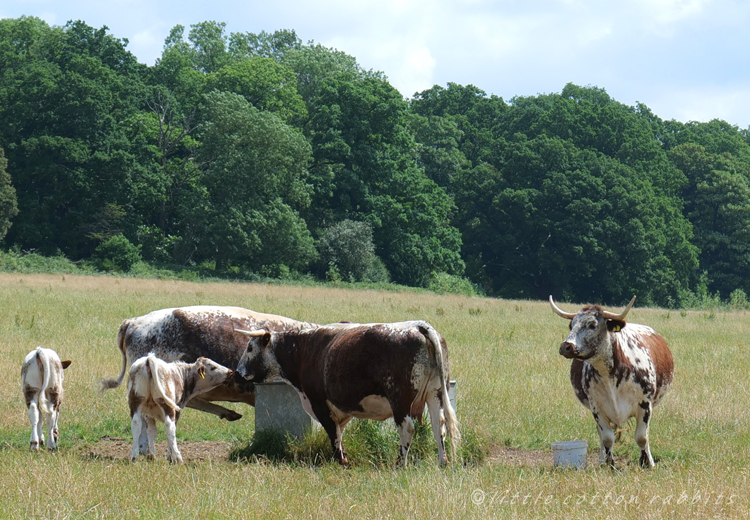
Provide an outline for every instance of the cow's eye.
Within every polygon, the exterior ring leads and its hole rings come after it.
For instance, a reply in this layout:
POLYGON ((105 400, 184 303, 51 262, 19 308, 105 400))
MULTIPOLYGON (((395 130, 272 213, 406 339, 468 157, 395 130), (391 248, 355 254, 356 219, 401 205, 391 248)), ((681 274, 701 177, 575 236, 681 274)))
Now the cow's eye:
POLYGON ((596 329, 596 322, 590 322, 588 326, 589 329, 596 329))

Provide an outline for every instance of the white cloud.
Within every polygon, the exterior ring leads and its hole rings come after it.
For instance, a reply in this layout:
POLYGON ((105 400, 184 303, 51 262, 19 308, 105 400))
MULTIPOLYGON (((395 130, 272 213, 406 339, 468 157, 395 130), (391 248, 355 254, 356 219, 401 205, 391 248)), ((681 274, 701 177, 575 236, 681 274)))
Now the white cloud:
POLYGON ((647 103, 654 113, 665 119, 673 119, 684 122, 692 121, 707 122, 714 119, 721 119, 740 128, 747 128, 750 121, 750 105, 748 101, 750 97, 750 85, 730 85, 728 86, 710 86, 699 88, 679 87, 671 89, 667 88, 651 104, 647 103))
POLYGON ((635 3, 644 14, 648 15, 651 21, 658 24, 672 24, 689 18, 693 18, 701 14, 706 6, 710 4, 712 0, 635 0, 635 3))

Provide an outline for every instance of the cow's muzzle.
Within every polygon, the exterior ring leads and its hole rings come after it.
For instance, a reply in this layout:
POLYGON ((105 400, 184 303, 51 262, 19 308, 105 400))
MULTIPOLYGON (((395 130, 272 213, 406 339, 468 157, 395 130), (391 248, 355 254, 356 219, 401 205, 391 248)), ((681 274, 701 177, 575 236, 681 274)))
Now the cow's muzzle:
POLYGON ((575 344, 571 342, 565 341, 560 345, 559 354, 568 359, 573 359, 578 357, 579 353, 575 344))

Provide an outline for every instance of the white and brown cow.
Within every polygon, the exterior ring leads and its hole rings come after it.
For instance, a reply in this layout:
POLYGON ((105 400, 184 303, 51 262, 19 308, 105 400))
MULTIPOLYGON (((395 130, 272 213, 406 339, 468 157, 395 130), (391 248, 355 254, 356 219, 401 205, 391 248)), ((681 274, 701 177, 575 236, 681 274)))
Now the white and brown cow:
POLYGON ((179 418, 181 409, 193 398, 211 390, 233 377, 233 371, 209 359, 201 357, 194 363, 174 362, 168 363, 158 358, 152 353, 135 361, 130 368, 128 384, 128 396, 131 418, 131 426, 133 437, 133 447, 131 453, 131 460, 136 460, 140 451, 139 442, 143 428, 147 433, 147 457, 153 460, 155 451, 156 420, 165 423, 167 442, 167 459, 171 462, 182 463, 182 457, 176 444, 176 423, 179 418))
POLYGON ((49 450, 56 450, 59 436, 59 429, 58 424, 60 408, 63 398, 63 370, 72 363, 68 360, 62 362, 55 351, 39 346, 25 357, 22 367, 22 389, 30 418, 31 428, 30 449, 36 451, 45 444, 45 437, 43 431, 44 422, 46 421, 48 434, 47 441, 49 450))
MULTIPOLYGON (((122 383, 127 367, 137 359, 151 353, 168 362, 175 361, 194 362, 200 357, 209 358, 224 366, 234 369, 245 350, 248 340, 234 329, 264 328, 270 330, 284 330, 310 327, 311 324, 276 315, 261 313, 239 307, 217 306, 191 306, 158 310, 142 316, 124 320, 117 333, 117 345, 122 355, 122 368, 119 377, 103 379, 100 383, 102 390, 116 388, 122 383)), ((255 405, 254 385, 241 378, 237 377, 190 401, 188 407, 211 413, 230 421, 239 419, 243 415, 211 402, 215 401, 240 402, 255 405)))
POLYGON ((612 451, 616 432, 632 418, 636 419, 635 439, 641 451, 640 462, 641 467, 653 467, 654 463, 649 444, 649 428, 653 409, 661 400, 672 382, 674 369, 673 358, 664 338, 650 327, 626 322, 625 318, 635 302, 635 296, 620 314, 609 312, 596 305, 585 307, 577 313, 565 312, 558 308, 550 295, 550 303, 554 312, 570 321, 570 332, 558 351, 563 357, 573 360, 570 374, 572 386, 579 401, 591 411, 596 422, 601 441, 600 462, 615 466, 612 451))
POLYGON ((406 466, 408 452, 414 432, 413 418, 421 418, 426 402, 429 412, 433 431, 438 447, 439 464, 447 463, 444 443, 446 430, 451 439, 452 460, 456 460, 456 448, 460 440, 457 418, 448 398, 449 368, 447 348, 443 337, 429 324, 423 320, 397 323, 364 324, 336 324, 288 332, 244 331, 251 338, 237 368, 238 373, 253 382, 264 382, 280 379, 285 381, 298 391, 305 410, 322 425, 329 437, 336 459, 343 465, 349 464, 342 445, 342 432, 351 418, 383 420, 393 416, 400 437, 399 461, 406 466))

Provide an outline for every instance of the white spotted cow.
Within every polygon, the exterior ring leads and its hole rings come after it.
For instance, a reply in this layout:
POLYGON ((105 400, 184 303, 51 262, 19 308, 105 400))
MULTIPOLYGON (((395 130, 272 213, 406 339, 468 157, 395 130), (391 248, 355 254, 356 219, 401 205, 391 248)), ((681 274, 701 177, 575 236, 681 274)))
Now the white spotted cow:
MULTIPOLYGON (((190 306, 178 308, 170 308, 154 311, 145 315, 124 320, 118 330, 117 344, 122 356, 122 368, 118 378, 104 378, 100 383, 102 391, 118 387, 122 383, 127 367, 137 359, 151 353, 168 362, 175 361, 194 362, 200 357, 209 358, 224 366, 234 369, 245 350, 247 339, 234 329, 265 328, 271 330, 283 330, 310 327, 311 324, 272 314, 266 314, 238 307, 218 306, 190 306)), ((213 403, 214 401, 243 402, 253 406, 255 402, 254 385, 238 377, 220 385, 213 390, 199 396, 187 403, 188 407, 213 414, 233 422, 242 417, 239 413, 213 403)))
POLYGON ((460 440, 457 418, 448 398, 449 368, 447 348, 443 337, 429 324, 423 320, 397 323, 359 324, 336 324, 295 331, 277 332, 262 330, 242 332, 251 338, 237 368, 239 374, 253 382, 264 382, 281 378, 296 389, 307 412, 322 425, 329 437, 336 459, 343 465, 349 464, 342 445, 343 430, 352 418, 383 420, 393 416, 400 437, 399 462, 405 466, 414 431, 413 418, 421 418, 426 402, 438 448, 439 464, 447 463, 444 443, 446 430, 451 439, 452 460, 456 461, 456 448, 460 440))
POLYGON ((576 313, 565 312, 558 308, 550 295, 550 303, 554 312, 564 318, 570 320, 570 332, 560 347, 559 353, 572 361, 570 376, 575 393, 580 402, 591 411, 596 422, 601 441, 600 464, 608 464, 614 467, 613 448, 617 431, 632 418, 636 419, 635 439, 641 451, 640 462, 641 467, 653 467, 654 463, 649 444, 649 429, 653 408, 660 402, 673 380, 674 365, 672 355, 664 338, 650 327, 626 322, 625 318, 635 302, 635 296, 620 314, 609 312, 597 305, 587 306, 576 313))
POLYGON ((56 450, 59 436, 59 429, 58 424, 60 408, 63 398, 63 372, 72 362, 68 360, 62 362, 55 351, 39 346, 25 357, 22 367, 22 388, 30 419, 32 431, 30 441, 30 449, 36 451, 46 443, 43 428, 45 421, 48 432, 47 441, 49 450, 56 450))
POLYGON ((128 398, 130 410, 133 441, 131 460, 135 460, 139 456, 141 431, 145 428, 147 432, 147 459, 153 459, 155 453, 156 421, 164 422, 167 440, 167 460, 181 464, 183 460, 176 443, 176 423, 179 418, 181 410, 192 398, 209 391, 229 380, 233 375, 233 371, 209 359, 200 358, 194 363, 174 362, 168 363, 158 358, 152 353, 135 361, 130 368, 128 384, 128 398))

